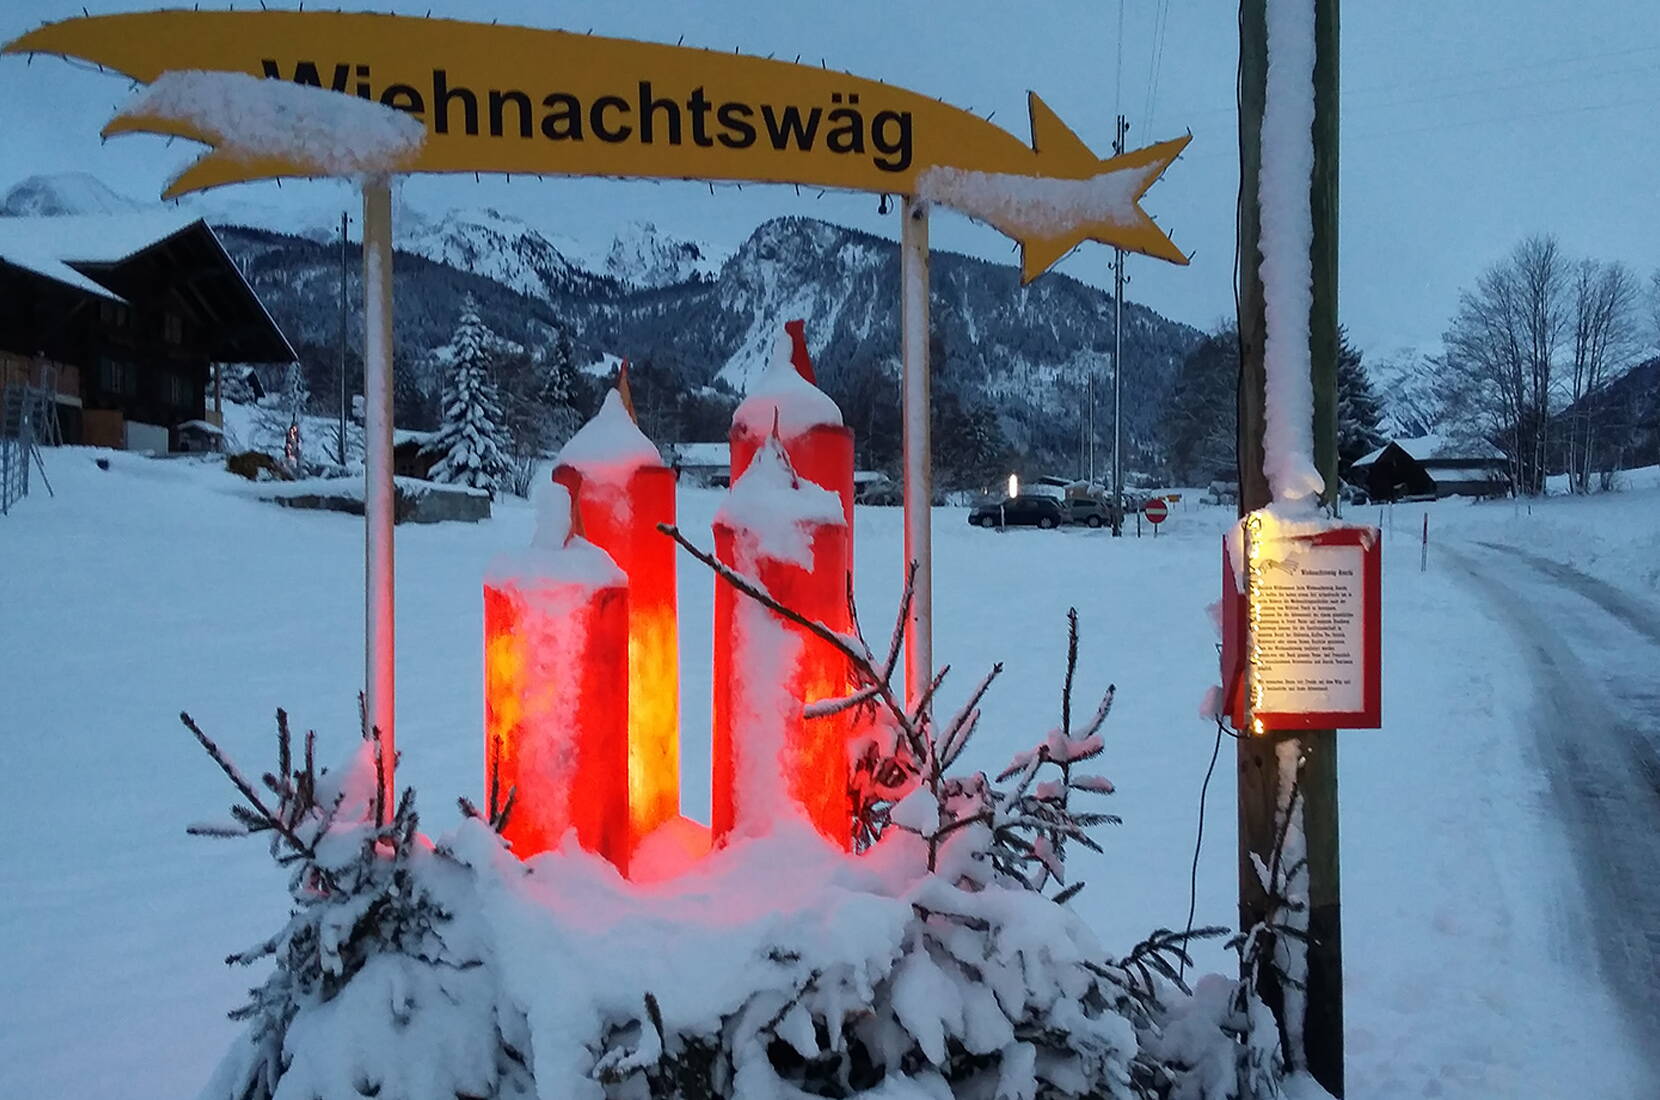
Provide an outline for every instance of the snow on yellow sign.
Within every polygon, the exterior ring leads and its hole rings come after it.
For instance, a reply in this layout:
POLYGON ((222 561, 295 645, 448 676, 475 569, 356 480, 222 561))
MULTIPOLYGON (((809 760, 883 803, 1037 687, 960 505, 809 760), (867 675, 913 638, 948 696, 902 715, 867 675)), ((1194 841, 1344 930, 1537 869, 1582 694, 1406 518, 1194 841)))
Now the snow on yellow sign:
MULTIPOLYGON (((278 11, 157 11, 79 18, 44 26, 4 46, 7 53, 38 52, 85 59, 150 84, 166 73, 201 71, 237 73, 318 87, 391 107, 422 123, 427 137, 395 163, 398 171, 518 173, 773 182, 915 196, 958 209, 1021 242, 1024 278, 1033 279, 1083 240, 1092 240, 1181 264, 1188 260, 1140 207, 1139 200, 1190 140, 1186 136, 1105 160, 1097 158, 1035 93, 1029 94, 1032 146, 972 113, 891 85, 807 65, 683 47, 544 30, 379 14, 278 11)), ((215 147, 174 181, 169 196, 234 182, 322 174, 317 160, 290 151, 259 153, 194 119, 180 96, 140 103, 117 116, 105 133, 142 131, 187 137, 215 147)))

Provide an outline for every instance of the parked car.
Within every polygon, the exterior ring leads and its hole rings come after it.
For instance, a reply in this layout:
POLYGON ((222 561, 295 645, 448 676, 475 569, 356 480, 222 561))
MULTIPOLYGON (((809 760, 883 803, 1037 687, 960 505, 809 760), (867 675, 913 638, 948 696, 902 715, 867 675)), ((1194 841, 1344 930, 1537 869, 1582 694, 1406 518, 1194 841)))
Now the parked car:
POLYGON ((1013 526, 1036 526, 1043 529, 1052 529, 1066 522, 1066 514, 1060 502, 1050 497, 1030 494, 1023 494, 1012 498, 983 502, 971 511, 968 520, 971 525, 986 527, 1013 526))
POLYGON ((1067 522, 1092 528, 1098 528, 1112 523, 1113 508, 1110 502, 1090 497, 1071 497, 1064 503, 1067 522))

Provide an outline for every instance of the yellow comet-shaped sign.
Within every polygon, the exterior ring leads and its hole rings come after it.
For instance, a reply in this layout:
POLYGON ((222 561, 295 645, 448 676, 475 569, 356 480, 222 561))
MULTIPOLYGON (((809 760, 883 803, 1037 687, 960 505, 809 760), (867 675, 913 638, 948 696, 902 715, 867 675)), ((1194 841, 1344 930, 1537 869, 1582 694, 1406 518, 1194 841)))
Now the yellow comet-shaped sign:
MULTIPOLYGON (((225 12, 159 11, 78 18, 44 26, 4 46, 8 53, 37 52, 89 60, 148 84, 167 72, 232 72, 318 86, 404 111, 424 124, 427 139, 397 166, 399 171, 551 174, 786 183, 920 197, 984 221, 1021 243, 1023 279, 1032 280, 1085 239, 1185 265, 1187 259, 1139 206, 1139 199, 1188 143, 1187 136, 1102 160, 1033 93, 1029 95, 1032 145, 971 113, 914 92, 810 65, 560 31, 377 14, 276 11, 225 12)), ((302 156, 253 152, 194 118, 153 107, 123 111, 104 133, 141 131, 185 137, 215 146, 172 183, 170 196, 229 183, 323 174, 302 156)))

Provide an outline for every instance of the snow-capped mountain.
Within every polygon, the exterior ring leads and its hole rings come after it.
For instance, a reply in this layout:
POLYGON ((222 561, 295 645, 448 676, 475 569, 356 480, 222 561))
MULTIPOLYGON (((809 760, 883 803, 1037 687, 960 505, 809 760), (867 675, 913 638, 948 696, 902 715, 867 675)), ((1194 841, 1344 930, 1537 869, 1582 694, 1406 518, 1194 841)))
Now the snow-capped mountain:
POLYGON ((30 176, 11 187, 0 200, 0 216, 65 216, 130 212, 146 208, 145 204, 117 193, 92 175, 85 172, 30 176))
POLYGON ((1365 361, 1367 370, 1383 412, 1378 428, 1385 436, 1393 438, 1412 438, 1434 433, 1445 419, 1447 382, 1443 372, 1425 353, 1414 347, 1400 349, 1365 361))
POLYGON ((602 278, 567 256, 580 250, 573 242, 558 242, 521 219, 490 208, 478 210, 453 210, 435 219, 408 209, 394 227, 397 247, 466 272, 484 276, 530 297, 548 299, 552 294, 593 292, 602 278))
POLYGON ((396 227, 398 247, 447 265, 492 279, 529 296, 545 299, 554 294, 590 292, 596 279, 608 279, 631 289, 654 289, 716 275, 723 257, 707 244, 666 234, 651 222, 632 222, 604 245, 596 247, 558 233, 551 232, 493 208, 452 210, 436 219, 408 209, 396 227))
POLYGON ((706 243, 678 237, 665 233, 649 220, 631 223, 614 238, 601 263, 593 265, 593 269, 627 284, 644 289, 652 289, 689 281, 696 278, 712 278, 718 273, 725 256, 706 243))
MULTIPOLYGON (((821 386, 841 403, 860 437, 875 437, 897 406, 899 268, 896 242, 809 218, 789 217, 766 221, 727 259, 714 281, 687 283, 618 300, 614 313, 594 316, 586 337, 640 362, 669 368, 686 388, 713 380, 744 393, 766 364, 773 340, 784 320, 802 316, 821 386)), ((1009 440, 1021 451, 1076 455, 1082 386, 1091 369, 1099 381, 1108 377, 1112 322, 1108 299, 1101 291, 1059 274, 1022 287, 1015 268, 942 251, 932 257, 934 390, 941 400, 994 410, 1009 440)), ((1132 439, 1156 449, 1161 417, 1181 360, 1198 340, 1198 332, 1131 303, 1125 312, 1125 426, 1132 439)))

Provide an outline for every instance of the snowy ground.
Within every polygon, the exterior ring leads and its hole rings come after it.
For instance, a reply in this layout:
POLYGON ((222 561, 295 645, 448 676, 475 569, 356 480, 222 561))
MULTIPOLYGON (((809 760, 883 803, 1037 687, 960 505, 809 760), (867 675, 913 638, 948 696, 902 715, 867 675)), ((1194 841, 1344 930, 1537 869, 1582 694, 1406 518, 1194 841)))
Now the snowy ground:
MULTIPOLYGON (((355 737, 355 694, 361 679, 361 519, 281 510, 239 494, 229 476, 193 463, 118 456, 101 472, 84 450, 48 453, 56 498, 34 495, 0 525, 8 582, 0 609, 0 731, 8 761, 0 776, 0 971, 0 1096, 177 1098, 194 1094, 236 1029, 222 1015, 255 979, 218 962, 274 929, 284 898, 281 881, 251 844, 186 838, 184 823, 220 815, 230 790, 176 722, 185 708, 244 760, 266 764, 271 711, 280 704, 339 752, 355 737)), ((1549 625, 1580 615, 1594 649, 1595 611, 1551 605, 1538 570, 1479 544, 1492 541, 1583 566, 1653 604, 1653 543, 1660 489, 1515 509, 1507 505, 1399 506, 1385 541, 1386 729, 1345 734, 1342 743, 1344 913, 1350 1097, 1654 1096, 1639 1049, 1657 1038, 1629 995, 1655 979, 1604 948, 1622 923, 1573 870, 1586 836, 1542 733, 1578 737, 1573 713, 1541 723, 1540 699, 1560 692, 1492 585, 1503 584, 1549 625), (1423 512, 1431 514, 1431 568, 1420 574, 1417 538, 1423 512)), ((1153 927, 1184 923, 1195 814, 1215 731, 1193 717, 1216 666, 1207 606, 1217 595, 1224 510, 1183 502, 1157 538, 1112 540, 1105 532, 978 531, 954 508, 936 514, 936 655, 955 667, 948 703, 995 659, 1008 669, 989 701, 974 766, 993 766, 1056 719, 1066 607, 1077 605, 1085 627, 1080 682, 1090 694, 1114 680, 1121 688, 1102 770, 1118 783, 1113 809, 1123 815, 1079 900, 1108 944, 1127 946, 1153 927)), ((418 787, 431 832, 454 821, 453 797, 480 787, 479 574, 492 552, 528 539, 529 511, 509 500, 488 525, 400 528, 398 536, 400 777, 418 787)), ((682 560, 686 812, 706 813, 707 650, 696 643, 710 615, 711 580, 682 560)), ((1232 747, 1225 743, 1210 792, 1198 892, 1198 922, 1229 923, 1234 889, 1232 747)), ((900 513, 892 508, 858 513, 857 575, 864 619, 884 633, 899 584, 900 513)), ((686 529, 705 532, 718 495, 689 492, 681 505, 686 529)), ((1593 663, 1599 708, 1622 706, 1613 678, 1593 663)), ((1201 969, 1228 969, 1229 959, 1211 950, 1201 969)))

